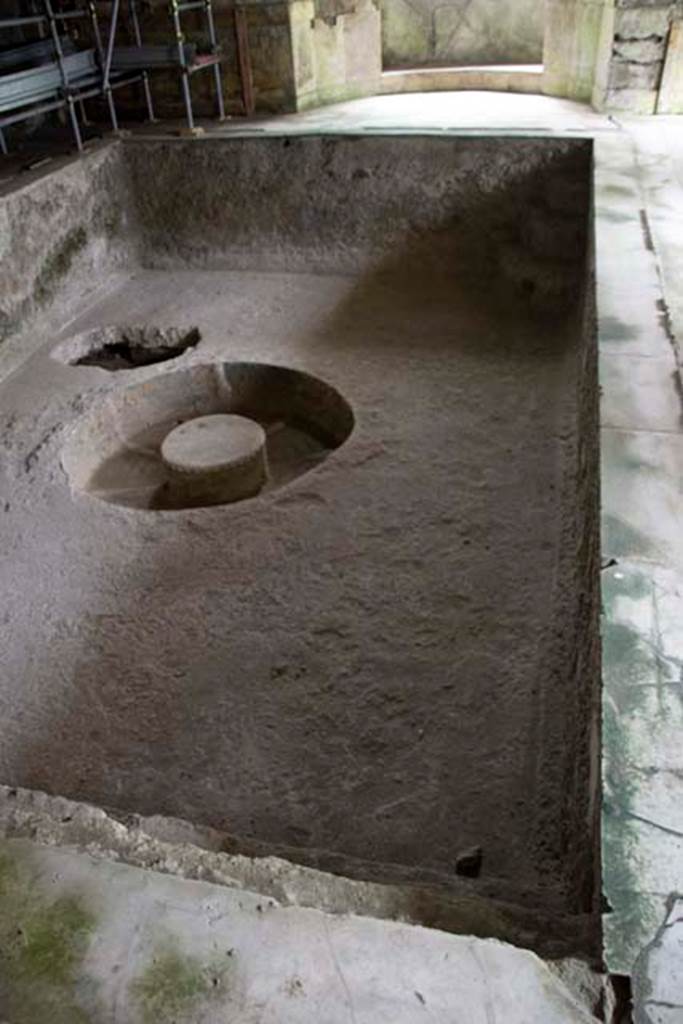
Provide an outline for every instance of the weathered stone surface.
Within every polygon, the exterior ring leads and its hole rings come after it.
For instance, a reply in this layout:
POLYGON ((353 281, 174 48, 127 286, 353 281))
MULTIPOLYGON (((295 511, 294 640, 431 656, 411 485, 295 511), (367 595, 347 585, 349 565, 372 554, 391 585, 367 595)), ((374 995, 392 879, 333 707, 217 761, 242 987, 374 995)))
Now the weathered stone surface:
POLYGON ((546 29, 545 33, 543 90, 547 95, 563 96, 579 100, 589 100, 592 94, 598 58, 604 6, 601 0, 578 0, 569 4, 563 0, 547 0, 545 11, 546 29))
POLYGON ((540 63, 542 59, 543 37, 543 3, 538 0, 502 3, 497 0, 460 0, 445 6, 435 0, 384 0, 382 7, 383 58, 386 67, 413 66, 430 63, 453 64, 540 63))
POLYGON ((79 160, 68 162, 48 175, 40 174, 24 180, 24 187, 4 196, 0 205, 0 256, 2 263, 0 282, 0 346, 49 310, 52 316, 60 315, 77 296, 83 301, 111 283, 115 275, 126 267, 134 253, 135 245, 126 179, 122 174, 120 147, 116 144, 97 148, 79 160))
POLYGON ((456 1024, 486 1024, 496 1018, 511 1024, 598 1024, 590 1009, 549 967, 530 952, 500 943, 348 915, 332 916, 316 910, 283 906, 260 895, 141 870, 72 851, 45 848, 23 841, 0 842, 0 1006, 11 1021, 65 1024, 86 1019, 93 1024, 149 1024, 156 1020, 190 1024, 222 1024, 227 1020, 287 1021, 293 1024, 345 1024, 351 1019, 361 1024, 409 1024, 431 1013, 456 1024))
POLYGON ((311 0, 300 0, 290 8, 293 46, 297 83, 297 108, 301 109, 375 93, 379 90, 381 75, 380 14, 372 0, 357 0, 351 11, 342 7, 334 14, 330 14, 329 5, 325 14, 318 12, 311 0))
POLYGON ((295 111, 297 93, 292 49, 289 4, 278 2, 247 6, 246 11, 250 59, 252 70, 257 109, 274 111, 295 111))
MULTIPOLYGON (((642 270, 643 237, 638 221, 638 204, 642 202, 639 180, 627 158, 621 157, 612 182, 598 190, 598 209, 603 221, 601 232, 610 221, 611 231, 601 235, 601 281, 615 292, 609 302, 603 293, 601 304, 605 332, 622 351, 645 354, 644 363, 657 364, 664 360, 653 358, 648 346, 659 330, 655 317, 655 298, 659 293, 642 270), (631 287, 636 278, 639 288, 631 287)), ((673 428, 660 425, 672 435, 670 444, 659 445, 654 437, 637 446, 635 439, 642 436, 641 422, 630 443, 621 449, 623 462, 635 478, 625 503, 621 486, 617 487, 617 511, 629 519, 623 530, 609 534, 627 548, 644 540, 635 529, 625 529, 629 525, 654 531, 656 537, 647 539, 665 551, 679 550, 681 533, 676 515, 681 506, 675 488, 680 476, 676 452, 678 419, 673 428), (664 492, 664 480, 668 477, 671 486, 664 492), (652 507, 647 502, 654 492, 652 507), (666 501, 658 505, 663 492, 666 501)), ((676 677, 672 676, 669 698, 664 691, 658 653, 652 660, 651 677, 645 685, 647 720, 641 718, 638 739, 646 733, 658 760, 642 770, 643 804, 648 789, 658 789, 657 771, 680 761, 680 743, 676 733, 676 716, 681 713, 674 696, 676 677)), ((636 823, 622 817, 624 844, 607 862, 616 879, 623 862, 617 856, 627 851, 639 868, 644 867, 645 884, 664 875, 680 889, 680 839, 662 834, 650 826, 636 827, 636 823), (639 839, 634 849, 633 842, 635 833, 639 839)), ((644 891, 636 895, 616 888, 609 898, 620 907, 605 918, 614 942, 624 943, 634 932, 634 925, 649 927, 650 920, 642 909, 654 905, 654 925, 643 941, 649 941, 664 918, 663 898, 644 891)), ((609 123, 571 105, 557 105, 556 122, 588 125, 591 116, 599 126, 600 145, 604 145, 616 136, 609 123)), ((678 239, 675 215, 681 204, 661 202, 661 217, 671 234, 670 252, 676 252, 678 239)), ((481 112, 487 110, 481 98, 467 97, 459 106, 459 113, 476 127, 481 112)), ((641 377, 632 359, 623 380, 639 381, 630 398, 639 415, 649 408, 642 401, 641 377)), ((666 158, 646 149, 641 164, 648 167, 648 174, 665 180, 666 158)), ((671 373, 668 369, 663 381, 672 394, 668 403, 657 403, 655 412, 660 421, 670 410, 676 415, 671 373)), ((633 601, 634 593, 624 584, 624 603, 633 612, 641 613, 641 603, 633 601)), ((649 1007, 650 1012, 672 1022, 679 1008, 649 1007)), ((506 123, 508 107, 498 103, 490 113, 496 124, 506 123)), ((446 124, 451 111, 446 105, 436 108, 446 124)), ((372 108, 376 123, 381 123, 382 109, 380 104, 372 108)), ((616 961, 619 969, 630 970, 633 960, 616 961)), ((529 107, 516 107, 514 117, 524 117, 529 107)), ((671 771, 667 782, 674 793, 675 771, 671 771)), ((315 123, 335 126, 334 113, 326 123, 321 119, 315 123)), ((661 630, 658 622, 651 636, 661 639, 661 630)), ((680 800, 676 806, 673 801, 667 807, 679 814, 680 800)), ((643 637, 653 655, 650 635, 643 637)), ((654 132, 659 130, 655 123, 644 122, 654 132)), ((631 136, 623 133, 620 137, 630 143, 631 136)), ((394 108, 383 117, 395 117, 394 108)), ((629 573, 621 562, 618 571, 629 573)), ((345 109, 335 116, 349 116, 345 109)), ((542 100, 536 109, 543 112, 542 100)), ((72 812, 64 810, 65 820, 72 812)), ((658 587, 662 580, 655 574, 658 587)), ((370 120, 366 107, 363 115, 370 120)), ((663 338, 666 352, 669 343, 663 338)))
MULTIPOLYGON (((29 839, 43 846, 81 849, 93 856, 184 878, 210 882, 237 890, 249 890, 284 907, 305 907, 333 914, 348 914, 390 921, 401 921, 454 933, 496 938, 531 949, 553 960, 575 957, 586 944, 592 924, 587 915, 543 915, 530 908, 495 901, 479 894, 474 884, 456 876, 448 893, 438 885, 419 885, 398 879, 389 884, 355 879, 314 866, 307 866, 284 859, 292 851, 282 850, 278 857, 266 845, 178 819, 157 815, 143 818, 134 814, 112 816, 100 808, 37 792, 0 786, 0 836, 10 839, 29 839)), ((330 855, 320 851, 316 859, 322 863, 330 855)), ((330 871, 339 866, 329 862, 330 871)))
POLYGON ((661 65, 664 52, 664 38, 650 37, 643 39, 624 39, 617 34, 614 45, 613 54, 614 58, 620 62, 641 64, 645 65, 654 63, 661 65))
POLYGON ((615 8, 614 15, 615 36, 622 39, 647 40, 650 36, 662 41, 668 30, 671 17, 672 7, 671 2, 661 6, 651 7, 615 8))
POLYGON ((655 113, 657 104, 658 94, 656 89, 645 87, 641 88, 622 85, 620 88, 611 88, 607 91, 603 105, 605 110, 629 112, 646 115, 655 113))
POLYGON ((615 61, 610 68, 609 81, 609 89, 614 91, 623 90, 648 90, 656 94, 661 75, 662 67, 661 62, 649 63, 642 64, 638 63, 615 61))
POLYGON ((382 9, 382 43, 383 59, 386 67, 410 65, 419 66, 428 64, 432 56, 432 46, 430 36, 431 14, 429 10, 414 6, 409 0, 385 0, 382 9))
POLYGON ((676 4, 677 0, 616 0, 615 4, 616 8, 629 9, 646 12, 651 9, 670 9, 676 4))
POLYGON ((673 1024, 678 1020, 683 1020, 683 898, 673 892, 667 901, 665 915, 652 941, 643 951, 634 969, 634 991, 637 1010, 636 1020, 645 1024, 658 1020, 662 1009, 670 1011, 670 1019, 673 1024))
POLYGON ((657 113, 664 114, 678 114, 683 113, 683 20, 676 20, 672 24, 668 42, 657 104, 657 113))
POLYGON ((646 114, 655 112, 670 24, 676 6, 673 2, 656 4, 630 2, 605 8, 600 49, 597 61, 593 102, 598 109, 612 109, 646 114))

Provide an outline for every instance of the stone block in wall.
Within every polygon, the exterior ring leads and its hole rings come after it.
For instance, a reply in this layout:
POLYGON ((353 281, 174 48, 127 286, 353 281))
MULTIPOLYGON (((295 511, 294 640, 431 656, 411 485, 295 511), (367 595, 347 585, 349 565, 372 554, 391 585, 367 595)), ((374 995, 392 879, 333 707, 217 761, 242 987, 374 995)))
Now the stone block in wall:
POLYGON ((643 39, 637 39, 631 38, 623 39, 617 35, 613 48, 613 57, 624 63, 650 64, 662 61, 664 50, 664 37, 650 36, 643 39))
POLYGON ((648 8, 616 8, 614 14, 614 25, 615 37, 625 40, 641 40, 656 37, 664 38, 668 32, 670 20, 670 4, 648 8))
POLYGON ((637 89, 658 90, 662 69, 662 61, 651 63, 637 63, 613 61, 609 73, 609 90, 628 89, 637 89))
POLYGON ((603 28, 603 38, 596 68, 596 87, 593 99, 596 108, 645 114, 653 114, 658 107, 657 95, 662 81, 665 55, 672 17, 677 9, 677 3, 646 0, 618 0, 605 17, 603 28))
POLYGON ((657 99, 657 89, 609 89, 604 98, 602 110, 606 111, 621 112, 625 114, 655 114, 657 99))
POLYGON ((657 92, 664 80, 664 60, 672 19, 677 18, 680 4, 667 0, 547 0, 544 87, 545 93, 579 99, 591 99, 597 110, 609 109, 649 114, 658 109, 657 92))
POLYGON ((614 109, 616 103, 619 109, 632 109, 621 107, 624 102, 637 102, 640 113, 654 110, 652 93, 656 93, 659 87, 669 26, 671 4, 659 4, 641 3, 637 6, 630 0, 628 6, 621 4, 615 9, 614 24, 614 39, 609 67, 607 104, 614 109), (615 95, 617 91, 623 91, 627 94, 619 100, 615 95))
POLYGON ((662 8, 671 8, 672 4, 669 0, 616 0, 615 6, 618 10, 620 8, 626 9, 630 8, 635 9, 662 8))
POLYGON ((658 94, 656 90, 632 88, 622 88, 620 89, 610 89, 606 94, 603 105, 603 109, 618 112, 627 112, 646 115, 653 114, 656 110, 658 94))

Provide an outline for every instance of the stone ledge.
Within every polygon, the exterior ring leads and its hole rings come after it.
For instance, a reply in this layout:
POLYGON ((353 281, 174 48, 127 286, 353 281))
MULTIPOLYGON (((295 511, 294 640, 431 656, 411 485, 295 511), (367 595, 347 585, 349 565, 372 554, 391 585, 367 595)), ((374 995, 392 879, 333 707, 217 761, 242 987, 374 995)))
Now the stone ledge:
POLYGON ((543 65, 521 65, 499 66, 483 66, 440 68, 425 68, 385 71, 382 75, 379 94, 460 90, 484 90, 523 93, 538 93, 542 92, 543 74, 543 65))
POLYGON ((359 1024, 408 1024, 431 1017, 461 1024, 505 1019, 507 1024, 598 1024, 592 1009, 610 997, 600 978, 573 961, 551 968, 532 953, 494 941, 450 935, 402 924, 281 905, 252 891, 231 889, 94 858, 87 852, 42 847, 26 840, 0 840, 0 988, 3 1016, 31 1024, 65 1024, 86 1019, 93 1024, 144 1024, 155 1020, 189 1024, 221 1024, 227 1020, 287 1021, 291 1024, 344 1024, 351 1019, 359 1024))
POLYGON ((419 925, 452 933, 491 937, 529 948, 551 959, 570 957, 585 949, 596 922, 587 915, 549 915, 481 896, 473 883, 458 878, 450 888, 413 883, 393 884, 360 881, 292 863, 279 856, 268 855, 265 849, 245 855, 234 851, 239 844, 235 838, 219 831, 172 818, 114 814, 93 806, 31 790, 0 786, 0 839, 28 839, 42 846, 69 848, 102 860, 115 861, 191 880, 200 880, 234 889, 244 889, 276 901, 281 906, 304 907, 334 914, 349 914, 419 925))

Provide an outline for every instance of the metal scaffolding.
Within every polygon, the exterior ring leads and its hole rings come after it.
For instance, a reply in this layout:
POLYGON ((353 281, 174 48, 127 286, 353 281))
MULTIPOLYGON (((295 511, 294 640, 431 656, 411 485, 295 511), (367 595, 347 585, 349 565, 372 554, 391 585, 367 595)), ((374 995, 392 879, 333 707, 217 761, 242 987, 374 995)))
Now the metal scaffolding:
MULTIPOLYGON (((113 129, 118 130, 118 120, 113 91, 121 87, 141 82, 148 119, 154 122, 155 116, 149 74, 159 69, 179 73, 182 97, 188 128, 194 130, 195 122, 190 81, 196 73, 210 68, 213 77, 217 117, 222 121, 225 117, 220 49, 217 38, 211 0, 168 0, 169 41, 161 44, 147 45, 143 42, 137 0, 25 0, 21 14, 0 18, 0 47, 4 32, 14 40, 17 30, 36 33, 38 37, 0 51, 0 150, 8 153, 3 128, 59 109, 67 112, 77 148, 84 148, 81 124, 88 124, 83 101, 100 96, 106 104, 113 129), (204 14, 208 45, 202 50, 186 40, 181 19, 190 11, 204 14), (88 48, 76 48, 72 37, 75 23, 82 19, 88 24, 88 48), (116 46, 122 6, 125 1, 130 46, 116 46), (106 3, 109 9, 101 25, 99 11, 106 3)), ((236 34, 246 113, 253 111, 253 91, 245 76, 246 24, 236 13, 236 34)))
MULTIPOLYGON (((84 100, 100 96, 106 100, 113 129, 119 128, 112 90, 145 79, 141 73, 121 72, 112 73, 111 63, 117 24, 119 0, 115 0, 106 47, 103 43, 95 0, 70 0, 70 7, 65 9, 60 0, 32 0, 25 9, 30 13, 0 18, 0 40, 4 31, 33 30, 38 34, 37 40, 0 51, 0 148, 5 155, 8 151, 3 128, 58 109, 67 111, 77 148, 82 151, 83 139, 76 108, 78 103, 85 124, 84 100), (78 20, 84 20, 90 27, 93 46, 82 50, 76 48, 69 34, 70 29, 78 20)), ((151 97, 147 108, 151 111, 151 97)))
POLYGON ((170 7, 176 33, 179 60, 181 71, 181 80, 189 130, 194 129, 194 122, 189 81, 191 74, 206 67, 213 67, 218 114, 220 120, 225 119, 220 63, 212 9, 212 0, 189 0, 182 2, 171 0, 170 7), (185 59, 184 39, 181 27, 180 13, 202 8, 204 10, 212 52, 206 59, 195 57, 194 63, 188 64, 185 59))
MULTIPOLYGON (((142 70, 146 75, 148 71, 161 69, 177 71, 180 75, 182 96, 189 130, 193 130, 195 125, 190 84, 191 77, 198 72, 211 68, 214 80, 217 113, 219 120, 225 119, 222 77, 220 64, 222 59, 217 39, 213 15, 212 0, 169 0, 169 14, 173 35, 168 44, 145 45, 142 41, 137 13, 136 0, 128 0, 128 9, 134 28, 135 46, 114 48, 111 67, 120 72, 132 69, 142 70), (208 52, 199 53, 196 46, 186 42, 181 16, 192 11, 203 12, 205 20, 209 45, 208 52)), ((119 0, 112 0, 112 7, 118 7, 119 0)))

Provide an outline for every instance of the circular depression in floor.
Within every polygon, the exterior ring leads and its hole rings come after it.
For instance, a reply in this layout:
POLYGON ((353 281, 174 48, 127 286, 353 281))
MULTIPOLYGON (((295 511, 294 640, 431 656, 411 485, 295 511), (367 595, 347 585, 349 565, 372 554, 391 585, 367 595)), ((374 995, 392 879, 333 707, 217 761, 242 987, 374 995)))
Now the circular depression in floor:
POLYGON ((350 405, 336 389, 319 378, 295 369, 259 363, 236 362, 188 367, 109 393, 73 425, 62 450, 62 464, 73 489, 116 505, 153 510, 193 508, 231 503, 273 490, 314 469, 348 438, 355 422, 350 405))

